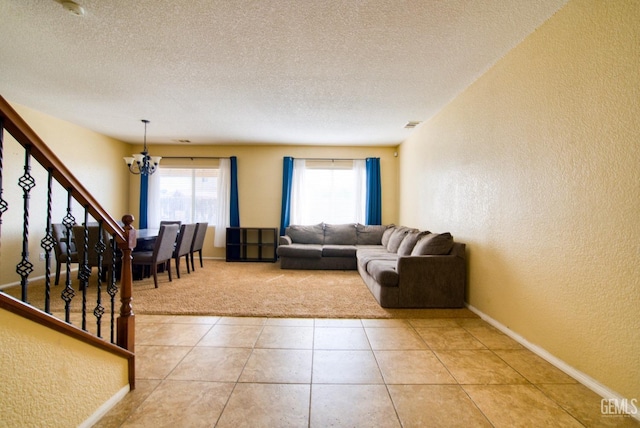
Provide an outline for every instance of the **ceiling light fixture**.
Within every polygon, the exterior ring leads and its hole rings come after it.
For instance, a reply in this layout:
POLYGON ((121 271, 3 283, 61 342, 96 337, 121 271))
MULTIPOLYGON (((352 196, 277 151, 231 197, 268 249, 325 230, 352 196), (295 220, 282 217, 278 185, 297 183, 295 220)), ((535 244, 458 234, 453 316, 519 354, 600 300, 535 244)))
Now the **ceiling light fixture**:
POLYGON ((83 7, 75 2, 73 1, 67 0, 69 1, 62 1, 61 4, 64 8, 72 14, 76 16, 84 16, 85 12, 83 7))
POLYGON ((146 138, 147 132, 147 125, 149 120, 144 119, 140 121, 144 122, 144 144, 143 151, 139 154, 135 154, 130 157, 124 157, 124 160, 128 167, 130 172, 137 175, 139 174, 147 176, 152 174, 157 170, 161 157, 159 156, 150 156, 148 153, 146 138))

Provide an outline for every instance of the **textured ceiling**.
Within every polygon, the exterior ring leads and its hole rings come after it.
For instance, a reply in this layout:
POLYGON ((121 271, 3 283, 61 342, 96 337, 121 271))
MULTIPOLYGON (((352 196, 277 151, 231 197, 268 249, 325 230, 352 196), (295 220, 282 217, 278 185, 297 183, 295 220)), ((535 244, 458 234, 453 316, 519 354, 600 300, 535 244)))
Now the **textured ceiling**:
POLYGON ((428 119, 565 4, 566 0, 323 0, 78 0, 87 13, 81 18, 66 11, 58 0, 0 0, 0 95, 9 100, 127 142, 140 143, 144 129, 139 119, 149 119, 148 142, 169 143, 188 138, 193 144, 260 143, 354 145, 397 145, 410 135, 404 124, 428 119))

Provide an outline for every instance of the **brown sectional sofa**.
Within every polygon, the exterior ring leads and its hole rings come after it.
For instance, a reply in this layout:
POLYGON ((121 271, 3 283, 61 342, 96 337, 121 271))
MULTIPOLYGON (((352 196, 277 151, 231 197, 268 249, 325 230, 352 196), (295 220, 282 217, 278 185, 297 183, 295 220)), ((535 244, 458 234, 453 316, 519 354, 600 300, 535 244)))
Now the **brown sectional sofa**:
POLYGON ((454 308, 463 306, 466 281, 466 267, 465 244, 455 242, 449 233, 436 234, 406 227, 392 225, 382 226, 367 226, 359 224, 341 224, 337 225, 320 223, 316 225, 294 225, 288 227, 280 238, 277 251, 282 269, 324 269, 357 270, 372 293, 382 307, 393 308, 454 308))

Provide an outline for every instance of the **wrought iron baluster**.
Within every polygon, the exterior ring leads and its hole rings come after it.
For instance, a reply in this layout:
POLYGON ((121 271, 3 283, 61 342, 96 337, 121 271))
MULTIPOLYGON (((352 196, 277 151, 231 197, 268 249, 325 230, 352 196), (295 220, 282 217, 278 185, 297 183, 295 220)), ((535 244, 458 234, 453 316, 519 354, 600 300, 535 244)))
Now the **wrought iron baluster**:
POLYGON ((0 236, 1 236, 2 214, 8 210, 8 203, 2 198, 3 190, 2 182, 3 172, 3 148, 4 126, 4 122, 2 118, 0 118, 0 236))
POLYGON ((89 256, 89 236, 88 221, 89 215, 88 206, 84 206, 84 217, 83 230, 84 234, 83 245, 84 252, 83 255, 83 259, 80 264, 79 271, 79 286, 82 292, 82 319, 81 328, 86 331, 86 321, 87 299, 87 289, 91 271, 88 258, 89 256))
POLYGON ((116 314, 115 297, 118 292, 118 288, 116 284, 116 274, 115 270, 116 264, 116 248, 117 250, 116 236, 114 233, 111 240, 112 258, 112 269, 111 274, 109 278, 109 283, 107 289, 107 293, 110 297, 111 312, 110 321, 110 337, 111 343, 116 343, 115 328, 115 312, 116 314))
POLYGON ((73 227, 75 225, 76 221, 72 213, 72 189, 68 187, 66 214, 62 221, 66 231, 67 241, 66 251, 67 252, 65 289, 61 293, 62 300, 65 301, 65 321, 70 324, 70 305, 72 300, 75 296, 75 292, 71 285, 71 246, 73 227))
POLYGON ((47 191, 47 210, 46 229, 44 238, 41 241, 41 246, 45 251, 45 312, 50 313, 50 290, 51 286, 50 282, 51 266, 51 253, 55 245, 55 241, 52 235, 52 189, 53 179, 52 175, 53 169, 49 168, 48 170, 47 191))
POLYGON ((30 175, 31 165, 31 150, 29 145, 25 149, 25 155, 24 174, 19 178, 18 183, 23 190, 23 197, 24 201, 23 208, 23 229, 22 252, 22 258, 16 267, 16 271, 21 277, 21 298, 23 302, 27 303, 28 276, 33 272, 33 265, 29 260, 29 250, 28 246, 29 234, 29 206, 30 192, 36 184, 34 178, 30 175))
POLYGON ((103 267, 104 253, 106 249, 106 245, 103 238, 103 221, 100 219, 98 229, 98 240, 96 244, 96 248, 98 263, 97 292, 97 301, 93 313, 96 318, 97 328, 96 336, 101 337, 101 319, 104 313, 104 308, 101 301, 103 267))

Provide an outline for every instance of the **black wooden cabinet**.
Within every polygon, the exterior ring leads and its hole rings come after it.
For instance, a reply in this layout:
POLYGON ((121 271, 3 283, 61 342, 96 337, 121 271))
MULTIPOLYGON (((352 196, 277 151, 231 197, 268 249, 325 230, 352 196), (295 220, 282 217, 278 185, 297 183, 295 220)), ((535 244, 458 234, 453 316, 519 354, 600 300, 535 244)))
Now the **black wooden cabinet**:
POLYGON ((275 262, 277 259, 276 251, 278 239, 278 228, 237 227, 229 227, 226 231, 226 262, 244 261, 251 262, 275 262))

